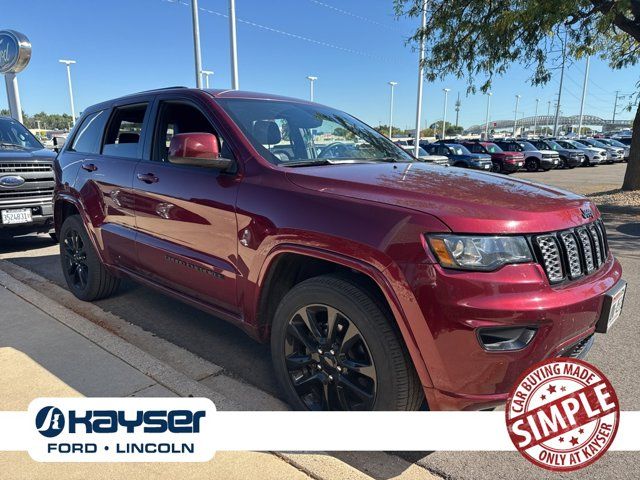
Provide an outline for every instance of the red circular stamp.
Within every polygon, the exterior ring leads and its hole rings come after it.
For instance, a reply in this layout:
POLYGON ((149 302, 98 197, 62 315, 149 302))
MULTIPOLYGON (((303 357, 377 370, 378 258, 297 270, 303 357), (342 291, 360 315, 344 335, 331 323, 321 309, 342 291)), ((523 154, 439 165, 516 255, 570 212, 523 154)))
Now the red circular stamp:
POLYGON ((506 405, 506 421, 509 434, 518 451, 531 462, 543 468, 554 471, 572 471, 591 465, 607 451, 614 439, 618 429, 620 412, 618 398, 610 382, 597 368, 581 360, 560 357, 543 361, 533 366, 522 375, 512 391, 506 405))

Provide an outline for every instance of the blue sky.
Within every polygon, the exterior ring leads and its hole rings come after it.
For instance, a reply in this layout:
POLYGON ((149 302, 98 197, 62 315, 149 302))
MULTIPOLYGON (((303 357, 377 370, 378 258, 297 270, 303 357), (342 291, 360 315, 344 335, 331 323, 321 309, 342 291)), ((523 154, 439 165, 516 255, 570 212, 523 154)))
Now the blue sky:
MULTIPOLYGON (((240 88, 248 90, 263 91, 305 98, 309 96, 307 75, 316 75, 316 101, 345 110, 372 124, 387 123, 389 106, 389 80, 396 81, 394 125, 404 128, 414 124, 417 77, 417 54, 404 42, 417 25, 418 19, 394 19, 392 0, 237 0, 240 88)), ((30 65, 19 76, 22 104, 26 113, 70 111, 64 66, 57 62, 61 57, 77 60, 72 70, 77 111, 99 101, 141 90, 172 85, 195 86, 190 0, 95 0, 87 1, 3 0, 2 27, 24 32, 32 41, 33 53, 30 65)), ((226 0, 199 0, 203 68, 215 71, 211 87, 224 88, 230 87, 228 25, 226 0)), ((513 119, 516 93, 521 95, 520 116, 534 115, 535 98, 540 98, 540 114, 546 113, 548 100, 555 101, 558 85, 557 78, 543 89, 531 88, 527 81, 529 74, 520 66, 514 66, 508 74, 495 81, 491 119, 513 119)), ((479 95, 467 97, 465 80, 452 79, 425 85, 423 117, 429 124, 442 118, 444 86, 451 89, 447 119, 453 121, 455 96, 460 92, 462 103, 459 122, 465 126, 485 122, 486 97, 479 95)), ((591 64, 589 91, 586 113, 608 118, 612 116, 615 91, 632 92, 639 77, 638 68, 612 72, 604 62, 594 59, 591 64)), ((562 106, 563 114, 578 114, 585 62, 579 62, 567 70, 562 106)), ((7 108, 6 96, 0 94, 0 108, 7 108)), ((618 118, 631 118, 631 113, 618 112, 618 118)))

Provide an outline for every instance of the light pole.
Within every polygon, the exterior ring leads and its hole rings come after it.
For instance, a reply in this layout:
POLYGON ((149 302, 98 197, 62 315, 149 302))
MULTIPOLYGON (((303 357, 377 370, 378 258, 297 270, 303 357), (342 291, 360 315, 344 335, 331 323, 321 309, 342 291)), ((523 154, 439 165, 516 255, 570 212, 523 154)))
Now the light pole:
POLYGON ((202 70, 201 73, 205 78, 205 88, 209 89, 210 88, 209 79, 210 76, 214 75, 214 71, 206 70, 202 70))
POLYGON ((59 62, 66 65, 68 84, 69 93, 71 110, 72 120, 74 124, 76 119, 75 112, 74 101, 70 69, 70 65, 77 63, 75 60, 70 60, 60 59, 59 62))
POLYGON ((534 119, 533 135, 534 135, 535 137, 537 128, 538 112, 538 108, 540 99, 538 98, 536 98, 536 103, 534 119))
POLYGON ((414 155, 417 159, 419 155, 420 128, 422 108, 423 87, 424 79, 424 72, 423 63, 425 55, 425 44, 426 26, 427 0, 423 0, 422 8, 421 27, 422 36, 420 41, 419 60, 418 86, 417 95, 416 118, 414 140, 414 155))
POLYGON ((235 0, 229 0, 229 11, 230 33, 231 64, 232 85, 232 89, 239 90, 238 62, 237 57, 237 46, 236 27, 236 23, 235 0))
POLYGON ((442 139, 446 138, 445 137, 446 131, 446 116, 448 97, 448 93, 450 90, 449 88, 445 88, 443 89, 444 95, 444 106, 443 111, 442 132, 442 139))
POLYGON ((514 120, 513 133, 513 137, 517 137, 516 136, 517 119, 519 103, 521 96, 522 95, 516 95, 515 112, 514 120))
POLYGON ((585 75, 584 79, 582 96, 580 110, 578 132, 578 137, 580 137, 583 125, 583 119, 584 107, 586 99, 587 91, 588 80, 590 65, 590 56, 587 58, 585 70, 585 75))
POLYGON ((314 82, 319 78, 315 76, 307 76, 306 78, 309 80, 310 84, 310 101, 313 102, 314 100, 314 82))
POLYGON ((394 96, 394 87, 399 83, 392 81, 388 82, 391 88, 390 93, 390 104, 389 125, 389 136, 390 140, 392 138, 393 118, 394 96))
POLYGON ((488 136, 489 123, 490 107, 491 96, 493 95, 492 92, 487 92, 487 106, 486 111, 485 132, 485 139, 483 140, 487 141, 489 137, 488 136))
POLYGON ((560 81, 558 95, 558 99, 557 103, 554 123, 553 136, 557 136, 558 132, 559 122, 561 103, 561 98, 563 86, 565 68, 566 60, 567 36, 567 30, 565 26, 565 34, 564 38, 563 51, 560 81))
POLYGON ((199 90, 202 88, 201 67, 201 54, 200 43, 199 20, 199 15, 198 0, 191 0, 192 12, 193 37, 194 43, 195 72, 196 76, 196 86, 199 90))

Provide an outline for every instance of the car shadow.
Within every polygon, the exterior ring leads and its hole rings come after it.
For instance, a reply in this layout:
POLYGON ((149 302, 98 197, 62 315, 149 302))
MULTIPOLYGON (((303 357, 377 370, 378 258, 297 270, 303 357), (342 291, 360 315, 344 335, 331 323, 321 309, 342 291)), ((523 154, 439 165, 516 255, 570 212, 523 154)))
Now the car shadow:
POLYGON ((56 245, 57 243, 48 235, 41 235, 31 234, 33 235, 28 235, 16 237, 0 237, 0 255, 27 251, 56 245))

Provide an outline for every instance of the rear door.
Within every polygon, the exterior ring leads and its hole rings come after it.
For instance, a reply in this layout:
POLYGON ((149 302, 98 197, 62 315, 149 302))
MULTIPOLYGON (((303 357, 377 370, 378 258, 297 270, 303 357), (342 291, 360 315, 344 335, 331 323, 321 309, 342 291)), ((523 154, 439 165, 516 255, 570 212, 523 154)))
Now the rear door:
POLYGON ((219 134, 214 124, 215 119, 205 106, 185 97, 168 95, 159 97, 155 112, 155 128, 150 150, 150 158, 136 165, 134 177, 135 208, 138 232, 137 251, 142 274, 155 282, 233 314, 237 314, 236 286, 239 273, 236 266, 238 237, 235 208, 239 179, 237 173, 225 173, 209 168, 173 164, 168 161, 168 147, 173 134, 199 132, 216 134, 219 138, 221 155, 226 158, 234 158, 229 145, 219 134))
POLYGON ((142 148, 147 129, 148 119, 152 99, 143 99, 130 104, 120 104, 111 109, 103 110, 87 116, 80 127, 69 150, 77 157, 80 165, 76 182, 84 209, 88 215, 99 245, 103 248, 104 259, 109 264, 130 268, 136 265, 135 242, 135 217, 133 207, 132 185, 135 166, 142 157, 142 148))

